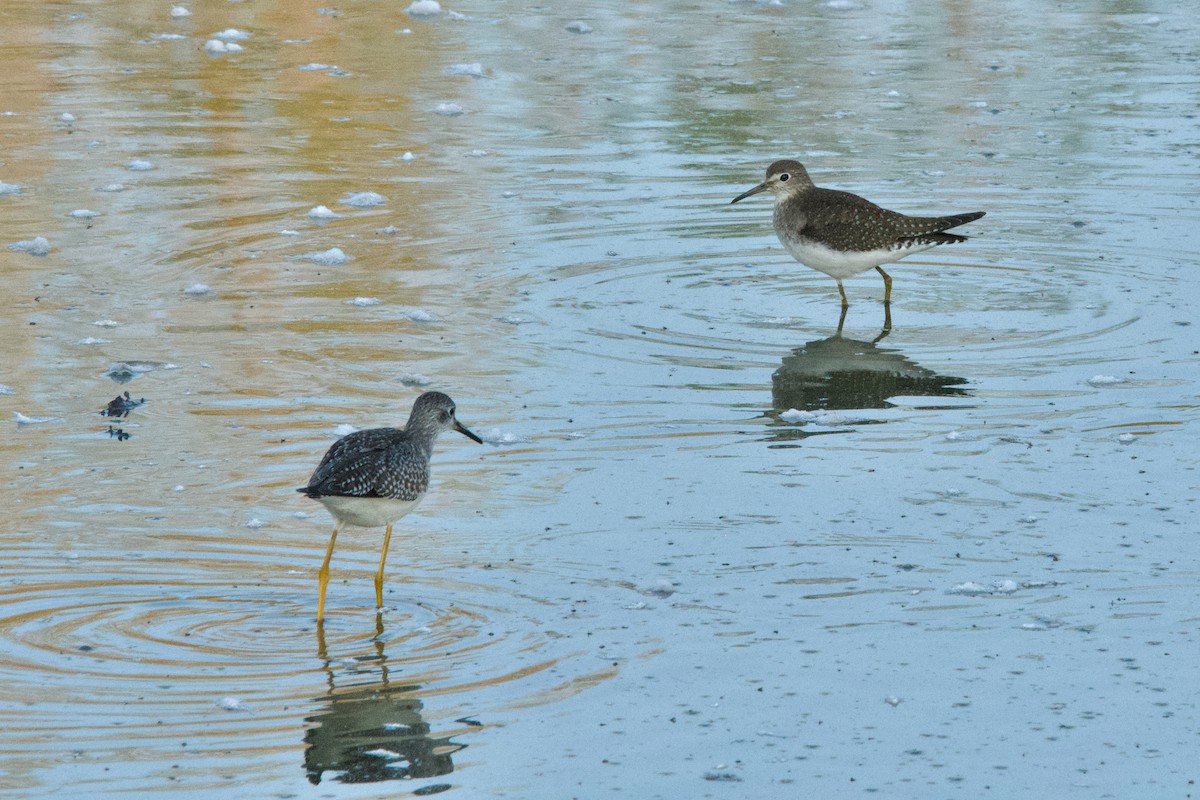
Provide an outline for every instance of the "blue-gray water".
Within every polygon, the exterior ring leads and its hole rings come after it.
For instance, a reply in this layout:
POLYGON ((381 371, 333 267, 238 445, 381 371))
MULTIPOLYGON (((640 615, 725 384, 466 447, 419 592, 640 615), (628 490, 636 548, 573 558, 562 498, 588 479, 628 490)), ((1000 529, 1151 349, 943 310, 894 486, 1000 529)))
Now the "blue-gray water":
POLYGON ((1187 3, 659 2, 578 9, 469 2, 413 19, 400 3, 180 3, 192 14, 172 18, 170 3, 7 4, 0 13, 8 73, 0 92, 0 184, 3 316, 0 546, 0 786, 8 797, 394 797, 417 791, 457 797, 1188 797, 1195 793, 1198 716, 1197 334, 1200 21, 1187 3), (338 541, 325 630, 315 629, 316 574, 332 523, 320 506, 295 494, 341 427, 400 424, 422 388, 445 389, 486 447, 449 435, 438 442, 431 496, 396 528, 380 617, 371 587, 382 531, 355 531, 338 541), (897 263, 889 335, 874 272, 846 281, 851 306, 840 338, 835 282, 796 264, 774 238, 766 196, 729 206, 776 157, 801 158, 817 181, 913 214, 987 210, 964 242, 897 263), (238 53, 210 54, 204 44, 230 27, 249 34, 238 53), (124 390, 147 403, 116 419, 97 412, 124 390), (365 209, 343 203, 351 192, 377 192, 385 202, 365 209), (7 248, 41 235, 52 249, 43 257, 7 248), (350 259, 330 265, 299 258, 334 248, 350 259))

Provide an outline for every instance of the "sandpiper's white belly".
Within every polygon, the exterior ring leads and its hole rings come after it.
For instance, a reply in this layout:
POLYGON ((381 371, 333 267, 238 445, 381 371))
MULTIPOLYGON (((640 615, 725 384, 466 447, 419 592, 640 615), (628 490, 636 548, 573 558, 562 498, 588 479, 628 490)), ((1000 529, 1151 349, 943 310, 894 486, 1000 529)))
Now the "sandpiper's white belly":
POLYGON ((826 274, 838 280, 852 276, 886 263, 894 262, 910 254, 933 248, 935 243, 905 247, 882 248, 869 251, 840 251, 806 238, 780 236, 780 240, 792 255, 801 263, 808 267, 826 274))
POLYGON ((380 527, 392 524, 410 512, 423 498, 423 494, 415 500, 404 500, 373 497, 369 498, 342 496, 324 496, 317 498, 336 518, 348 524, 361 527, 380 527))

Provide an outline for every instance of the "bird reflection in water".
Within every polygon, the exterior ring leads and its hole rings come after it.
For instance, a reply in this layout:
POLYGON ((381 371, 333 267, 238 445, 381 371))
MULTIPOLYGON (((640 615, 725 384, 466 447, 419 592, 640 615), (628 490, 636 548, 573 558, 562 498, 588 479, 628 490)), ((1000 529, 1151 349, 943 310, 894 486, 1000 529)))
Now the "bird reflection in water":
POLYGON ((892 331, 890 308, 886 307, 884 325, 880 334, 870 341, 846 338, 841 334, 847 311, 843 309, 836 332, 833 336, 794 348, 772 375, 772 400, 776 413, 794 409, 803 411, 887 408, 894 406, 888 399, 899 396, 925 396, 958 397, 969 396, 969 389, 959 387, 967 382, 965 378, 941 375, 917 364, 898 351, 879 347, 878 343, 892 331))
MULTIPOLYGON (((364 672, 378 680, 344 687, 335 686, 334 666, 327 654, 323 625, 317 624, 318 656, 328 677, 329 689, 327 695, 316 700, 323 708, 305 719, 310 726, 306 732, 304 764, 308 779, 314 785, 319 784, 327 772, 336 773, 335 780, 342 783, 365 783, 398 780, 426 779, 449 774, 454 770, 452 755, 467 746, 450 741, 450 737, 430 736, 430 725, 423 720, 419 685, 400 683, 394 685, 389 681, 387 657, 384 651, 382 616, 377 614, 373 655, 360 659, 364 672)), ((434 784, 415 790, 418 795, 436 794, 452 787, 448 784, 434 784)))

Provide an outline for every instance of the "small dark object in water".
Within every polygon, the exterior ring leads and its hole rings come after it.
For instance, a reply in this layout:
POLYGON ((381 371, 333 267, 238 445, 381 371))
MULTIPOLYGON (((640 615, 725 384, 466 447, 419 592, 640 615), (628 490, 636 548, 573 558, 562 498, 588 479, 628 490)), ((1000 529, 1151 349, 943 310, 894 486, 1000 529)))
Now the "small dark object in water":
POLYGON ((126 417, 135 408, 145 403, 145 397, 138 400, 131 399, 130 392, 126 391, 123 396, 119 395, 109 402, 106 408, 98 412, 102 415, 110 417, 126 417))
POLYGON ((115 428, 110 425, 107 430, 110 438, 115 438, 119 441, 124 441, 130 438, 131 435, 127 432, 120 428, 115 428))

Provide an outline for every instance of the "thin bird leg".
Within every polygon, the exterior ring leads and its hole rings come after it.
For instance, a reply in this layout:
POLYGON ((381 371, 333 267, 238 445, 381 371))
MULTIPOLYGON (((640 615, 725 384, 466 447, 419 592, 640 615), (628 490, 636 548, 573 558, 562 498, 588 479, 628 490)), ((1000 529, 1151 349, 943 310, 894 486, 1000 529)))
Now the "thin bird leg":
POLYGON ((390 539, 392 534, 392 525, 389 524, 386 529, 384 541, 378 569, 375 578, 375 587, 377 602, 377 608, 382 608, 382 591, 384 572, 384 567, 390 543, 390 539))
POLYGON ((318 623, 322 621, 324 616, 324 610, 327 586, 329 581, 329 568, 331 557, 336 539, 341 525, 340 521, 334 529, 329 542, 322 566, 319 571, 319 593, 317 619, 318 623))
POLYGON ((890 297, 892 285, 892 279, 878 264, 875 268, 883 278, 885 285, 885 297, 884 301, 885 305, 890 304, 890 297))
POLYGON ((847 309, 849 305, 844 289, 841 279, 836 279, 842 303, 842 308, 843 310, 847 309))

